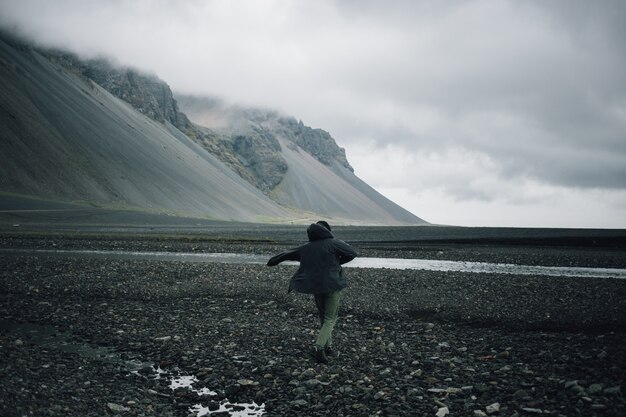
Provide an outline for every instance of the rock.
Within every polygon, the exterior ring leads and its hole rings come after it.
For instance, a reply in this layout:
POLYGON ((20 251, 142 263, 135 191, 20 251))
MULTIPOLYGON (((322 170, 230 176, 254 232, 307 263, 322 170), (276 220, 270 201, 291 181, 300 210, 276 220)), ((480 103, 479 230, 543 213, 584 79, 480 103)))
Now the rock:
POLYGON ((477 383, 479 384, 475 384, 474 388, 477 392, 482 393, 489 391, 489 387, 486 384, 482 383, 477 383))
POLYGON ((438 380, 437 378, 432 376, 429 376, 425 378, 425 381, 429 384, 433 385, 439 382, 439 378, 438 380))
POLYGON ((499 412, 500 408, 500 403, 496 402, 487 406, 486 409, 485 408, 487 414, 493 414, 499 412))
POLYGON ((339 386, 338 392, 342 394, 347 394, 353 391, 353 388, 349 385, 344 385, 340 387, 339 386))
POLYGON ((238 381, 237 379, 237 383, 242 386, 258 385, 258 383, 255 383, 255 381, 248 379, 239 379, 238 381))
POLYGON ((455 394, 460 392, 463 390, 460 388, 452 387, 448 387, 446 390, 447 393, 450 394, 455 394))
POLYGON ((412 398, 418 396, 420 392, 421 391, 417 388, 408 388, 406 393, 406 397, 408 398, 412 398))
POLYGON ((308 403, 306 400, 302 399, 297 399, 299 400, 294 400, 290 402, 291 405, 295 407, 303 407, 308 405, 308 403))
POLYGON ((152 340, 163 342, 164 342, 168 341, 172 339, 172 336, 165 336, 161 337, 156 337, 152 340))
POLYGON ((107 407, 112 411, 117 413, 122 412, 126 412, 130 411, 130 408, 114 403, 107 403, 107 407))
POLYGON ((473 413, 474 417, 486 417, 487 415, 486 413, 481 410, 474 410, 473 413))
POLYGON ((569 381, 565 383, 564 388, 573 391, 580 394, 580 393, 584 393, 584 389, 580 384, 579 386, 579 381, 575 380, 571 381, 569 381))
POLYGON ((300 374, 301 379, 309 379, 314 378, 317 374, 315 370, 311 368, 308 368, 300 374))
POLYGON ((610 387, 603 390, 604 394, 611 395, 619 395, 621 392, 621 386, 613 386, 615 387, 610 387))
POLYGON ((384 400, 386 397, 386 393, 383 391, 379 391, 374 395, 374 399, 377 400, 384 400))
POLYGON ((434 400, 434 403, 439 407, 447 407, 447 404, 444 403, 438 400, 434 400))
POLYGON ((524 399, 524 398, 528 397, 528 392, 524 390, 518 390, 514 392, 513 397, 518 400, 524 399))
POLYGON ((525 407, 521 409, 527 413, 534 414, 543 414, 543 410, 536 408, 531 408, 525 407))
POLYGON ((447 391, 446 389, 436 388, 431 388, 426 391, 428 392, 436 394, 442 393, 447 391))
POLYGON ((383 376, 387 376, 387 375, 391 374, 391 369, 389 368, 385 368, 384 370, 380 371, 379 375, 383 376))
POLYGON ((311 389, 321 384, 321 381, 320 381, 316 379, 310 379, 305 381, 304 380, 303 384, 306 388, 311 389))
POLYGON ((602 392, 603 388, 604 387, 600 384, 596 383, 595 384, 591 384, 587 389, 587 393, 591 395, 594 395, 599 393, 602 392))
POLYGON ((436 417, 443 417, 449 414, 450 414, 449 409, 448 407, 440 407, 436 413, 436 417))

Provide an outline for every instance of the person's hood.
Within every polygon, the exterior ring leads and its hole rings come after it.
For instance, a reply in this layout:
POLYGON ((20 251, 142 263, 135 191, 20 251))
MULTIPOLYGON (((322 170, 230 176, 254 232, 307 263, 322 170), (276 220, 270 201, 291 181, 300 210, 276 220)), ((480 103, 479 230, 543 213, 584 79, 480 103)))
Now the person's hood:
POLYGON ((332 233, 322 225, 314 223, 310 225, 307 229, 307 234, 310 241, 325 239, 334 237, 332 233))

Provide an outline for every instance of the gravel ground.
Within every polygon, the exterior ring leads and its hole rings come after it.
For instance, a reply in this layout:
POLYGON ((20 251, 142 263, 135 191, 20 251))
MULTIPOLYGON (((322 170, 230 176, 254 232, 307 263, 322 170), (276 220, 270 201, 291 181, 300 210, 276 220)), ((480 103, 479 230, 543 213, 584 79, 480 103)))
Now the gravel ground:
MULTIPOLYGON (((350 287, 345 290, 340 318, 334 334, 338 354, 328 366, 315 364, 306 354, 315 339, 318 322, 314 305, 308 296, 286 293, 287 280, 295 268, 286 264, 272 269, 261 265, 206 264, 174 262, 3 256, 0 277, 0 370, 0 415, 5 416, 189 416, 197 403, 212 415, 409 416, 522 416, 540 414, 559 416, 625 416, 624 379, 626 368, 626 280, 561 278, 370 269, 349 269, 350 287), (195 376, 192 387, 171 388, 173 377, 195 376)), ((199 250, 274 253, 286 245, 272 242, 93 242, 43 239, 32 247, 106 247, 140 250, 199 250)), ((514 257, 528 265, 545 256, 555 263, 563 249, 536 249, 532 258, 526 250, 446 247, 431 249, 434 257, 443 249, 448 258, 484 252, 482 260, 514 257)), ((623 259, 612 251, 581 252, 576 264, 590 265, 594 259, 623 259)), ((369 256, 390 254, 388 249, 359 248, 369 256)), ((15 239, 3 239, 0 246, 19 246, 15 239)), ((412 247, 411 253, 426 252, 412 247)))

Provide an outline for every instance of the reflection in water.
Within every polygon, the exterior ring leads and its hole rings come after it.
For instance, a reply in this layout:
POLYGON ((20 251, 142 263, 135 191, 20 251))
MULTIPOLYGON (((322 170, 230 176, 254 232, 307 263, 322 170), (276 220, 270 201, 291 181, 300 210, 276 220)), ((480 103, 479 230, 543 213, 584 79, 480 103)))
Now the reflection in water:
MULTIPOLYGON (((556 267, 525 265, 439 260, 391 258, 375 258, 359 257, 344 266, 351 268, 400 269, 429 270, 434 271, 474 273, 514 274, 527 275, 575 277, 606 278, 613 278, 626 279, 626 269, 575 267, 556 267)), ((114 259, 179 261, 190 262, 209 262, 255 264, 265 264, 270 256, 247 253, 198 253, 176 252, 156 252, 85 250, 44 250, 22 249, 0 249, 0 255, 61 256, 114 259)), ((294 262, 285 262, 285 264, 298 264, 294 262)))

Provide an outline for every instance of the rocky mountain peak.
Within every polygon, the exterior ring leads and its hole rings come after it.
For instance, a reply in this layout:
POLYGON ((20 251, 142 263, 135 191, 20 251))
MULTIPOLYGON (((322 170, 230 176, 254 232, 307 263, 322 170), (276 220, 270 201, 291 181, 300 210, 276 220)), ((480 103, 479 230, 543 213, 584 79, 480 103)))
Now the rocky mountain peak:
POLYGON ((44 51, 48 58, 60 65, 71 70, 76 73, 91 80, 105 89, 115 96, 127 102, 143 114, 160 123, 169 122, 183 132, 186 132, 193 127, 186 115, 179 111, 177 103, 169 86, 155 75, 146 73, 132 68, 113 65, 109 60, 101 59, 82 60, 75 55, 61 51, 44 51))
MULTIPOLYGON (((331 166, 335 162, 353 172, 346 158, 345 150, 339 147, 328 132, 306 126, 300 121, 269 110, 235 107, 229 110, 229 123, 217 129, 192 123, 185 113, 181 111, 169 85, 155 75, 146 73, 132 68, 115 65, 108 60, 102 59, 83 60, 75 55, 62 51, 41 51, 52 61, 94 82, 104 88, 112 94, 128 103, 143 114, 160 123, 170 123, 203 146, 246 180, 266 194, 271 192, 281 181, 288 168, 281 154, 280 144, 276 138, 278 136, 299 147, 327 166, 331 166)), ((208 98, 194 98, 205 107, 220 107, 220 101, 208 98)), ((185 102, 193 99, 182 97, 185 102)))
POLYGON ((321 129, 314 129, 292 117, 285 116, 276 111, 263 109, 228 105, 215 98, 192 96, 177 94, 176 99, 182 109, 201 131, 217 131, 219 148, 227 151, 230 156, 235 156, 237 162, 233 168, 252 183, 266 193, 270 192, 281 182, 288 167, 281 153, 281 146, 277 138, 279 137, 287 143, 308 153, 325 165, 330 166, 337 163, 351 171, 354 171, 346 159, 345 150, 339 147, 329 133, 321 129))

